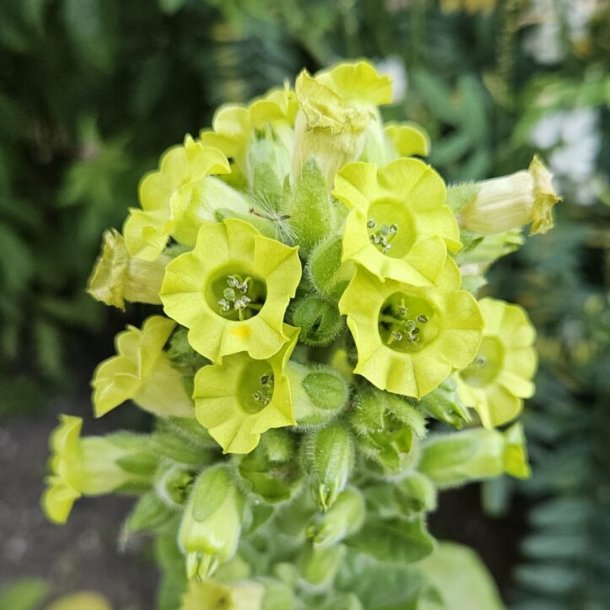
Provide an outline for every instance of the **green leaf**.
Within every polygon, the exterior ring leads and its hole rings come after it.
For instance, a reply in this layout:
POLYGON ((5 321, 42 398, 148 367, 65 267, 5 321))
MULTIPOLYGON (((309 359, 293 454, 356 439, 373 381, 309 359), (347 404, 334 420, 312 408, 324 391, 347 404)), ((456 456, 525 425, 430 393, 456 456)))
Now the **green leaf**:
POLYGON ((414 604, 426 587, 426 580, 414 568, 401 565, 391 565, 377 561, 368 556, 353 550, 348 554, 343 562, 335 581, 335 588, 339 590, 353 593, 358 597, 366 610, 414 610, 414 604))
POLYGON ((361 531, 347 540, 346 544, 351 547, 369 555, 377 560, 403 564, 407 564, 420 560, 430 554, 434 548, 434 540, 427 531, 423 519, 419 518, 412 520, 396 518, 384 520, 368 520, 361 531))
POLYGON ((174 14, 184 7, 187 4, 188 0, 159 0, 158 4, 161 11, 165 13, 170 15, 174 14))
POLYGON ((155 531, 165 525, 176 515, 176 511, 170 508, 158 497, 154 491, 150 491, 139 498, 139 499, 126 521, 125 526, 125 532, 129 534, 144 531, 155 531))
MULTIPOLYGON (((443 603, 440 607, 444 610, 504 610, 498 591, 488 571, 475 552, 467 547, 451 543, 441 543, 432 555, 422 561, 416 568, 436 589, 441 595, 443 603)), ((437 604, 425 600, 418 606, 418 610, 436 610, 440 608, 437 604)))
POLYGON ((117 35, 116 4, 110 0, 64 0, 63 13, 66 28, 78 55, 83 61, 104 72, 109 72, 113 65, 115 56, 117 35))
POLYGON ((3 586, 0 590, 0 609, 5 610, 34 610, 43 600, 49 593, 50 587, 43 579, 27 578, 3 586))

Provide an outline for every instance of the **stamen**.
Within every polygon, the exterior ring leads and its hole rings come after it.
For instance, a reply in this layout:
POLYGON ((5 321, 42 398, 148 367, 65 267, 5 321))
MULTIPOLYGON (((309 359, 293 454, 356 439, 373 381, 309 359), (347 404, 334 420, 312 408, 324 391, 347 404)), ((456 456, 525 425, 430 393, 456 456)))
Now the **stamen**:
POLYGON ((370 229, 372 229, 376 227, 376 223, 374 219, 369 219, 367 222, 367 227, 370 229))
POLYGON ((421 314, 416 317, 416 320, 421 323, 424 323, 428 322, 428 318, 425 314, 421 314))
POLYGON ((231 306, 229 302, 225 299, 224 298, 217 301, 220 306, 223 312, 227 312, 230 310, 231 306))

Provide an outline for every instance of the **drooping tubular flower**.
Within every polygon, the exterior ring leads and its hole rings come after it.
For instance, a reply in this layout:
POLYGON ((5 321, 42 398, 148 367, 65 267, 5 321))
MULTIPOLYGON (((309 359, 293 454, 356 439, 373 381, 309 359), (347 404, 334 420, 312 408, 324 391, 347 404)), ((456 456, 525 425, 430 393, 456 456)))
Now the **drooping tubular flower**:
POLYGON ((330 187, 338 169, 345 164, 358 159, 366 144, 367 130, 372 123, 377 124, 378 130, 383 134, 377 107, 392 102, 392 83, 389 77, 379 74, 372 64, 362 61, 353 63, 345 63, 312 76, 304 69, 296 80, 295 88, 299 106, 295 127, 295 147, 293 159, 293 175, 298 176, 304 166, 310 159, 314 159, 330 187))
POLYGON ((297 108, 295 92, 287 88, 273 90, 246 106, 232 104, 221 107, 214 115, 211 130, 202 130, 200 136, 202 144, 220 149, 231 161, 231 173, 223 177, 226 181, 232 184, 241 185, 252 180, 252 165, 253 157, 260 157, 270 164, 281 183, 290 172, 290 158, 294 137, 293 127, 297 108))
POLYGON ((444 268, 447 248, 454 251, 461 247, 458 226, 450 209, 446 204, 446 188, 442 179, 431 167, 419 160, 406 158, 397 160, 380 169, 369 163, 352 163, 342 168, 336 177, 334 195, 350 210, 345 225, 343 243, 342 260, 358 263, 382 280, 387 278, 419 285, 434 283, 444 268))
POLYGON ((132 256, 149 261, 155 260, 165 247, 170 236, 187 245, 193 245, 197 230, 202 223, 216 220, 209 208, 219 207, 218 200, 225 207, 234 207, 247 213, 248 205, 245 199, 211 176, 228 173, 230 169, 228 160, 220 150, 206 146, 186 135, 184 145, 170 148, 161 159, 159 170, 147 174, 139 184, 139 197, 142 209, 131 209, 123 231, 128 251, 132 256), (221 188, 222 194, 216 193, 221 188))
POLYGON ((535 331, 525 312, 520 306, 509 304, 503 301, 485 297, 479 302, 485 323, 481 345, 474 361, 466 368, 460 371, 456 376, 458 393, 465 404, 474 408, 478 413, 484 426, 490 428, 504 424, 518 416, 523 406, 523 398, 530 398, 534 393, 535 386, 531 381, 537 366, 536 352, 533 346, 535 331))
POLYGON ((47 488, 42 499, 42 505, 46 515, 51 521, 61 524, 66 522, 71 511, 74 501, 83 495, 91 496, 105 494, 116 490, 127 484, 145 484, 151 482, 154 465, 151 472, 135 474, 124 469, 121 465, 121 459, 133 454, 138 445, 136 435, 132 435, 129 445, 111 436, 105 437, 80 437, 83 420, 78 417, 61 415, 59 424, 50 437, 50 446, 52 454, 49 462, 51 473, 47 480, 47 488))
POLYGON ((164 274, 166 265, 170 260, 169 256, 161 255, 154 261, 145 261, 132 256, 128 252, 124 239, 120 233, 114 229, 104 232, 102 250, 89 279, 88 292, 97 300, 124 310, 125 301, 155 304, 160 304, 159 291, 164 274))
POLYGON ((295 424, 290 386, 285 370, 286 365, 298 339, 298 329, 284 325, 284 333, 290 338, 279 351, 268 359, 255 360, 245 352, 225 356, 220 364, 202 367, 195 376, 193 397, 196 405, 196 416, 199 422, 209 430, 211 436, 222 446, 225 453, 249 453, 258 445, 261 434, 267 430, 295 424))
POLYGON ((459 224, 466 229, 485 234, 499 233, 530 224, 530 235, 545 233, 554 226, 552 207, 561 201, 553 186, 551 174, 538 157, 534 157, 528 169, 517 172, 510 175, 483 181, 475 185, 464 185, 474 187, 474 195, 460 211, 458 215, 459 224))
POLYGON ((474 359, 481 340, 483 321, 477 302, 470 293, 459 289, 461 275, 452 259, 448 258, 435 286, 417 286, 393 280, 382 281, 364 268, 359 268, 339 302, 340 311, 347 316, 347 323, 357 346, 359 360, 353 372, 363 376, 380 389, 418 398, 422 397, 440 384, 453 370, 465 367, 474 359))
POLYGON ((163 348, 176 325, 174 321, 161 316, 152 316, 146 319, 141 330, 131 326, 125 331, 118 334, 115 340, 117 355, 100 363, 96 369, 92 380, 93 394, 92 398, 96 416, 101 416, 128 400, 132 400, 142 408, 159 416, 193 417, 194 413, 193 405, 184 387, 181 375, 171 364, 163 352, 163 348))
POLYGON ((214 362, 220 362, 223 356, 244 351, 254 358, 261 360, 271 357, 290 339, 284 332, 283 318, 290 299, 294 295, 301 276, 301 266, 296 248, 263 236, 249 223, 235 219, 227 219, 222 223, 201 226, 195 249, 178 257, 168 265, 161 291, 161 297, 166 314, 191 330, 187 338, 194 349, 214 362))

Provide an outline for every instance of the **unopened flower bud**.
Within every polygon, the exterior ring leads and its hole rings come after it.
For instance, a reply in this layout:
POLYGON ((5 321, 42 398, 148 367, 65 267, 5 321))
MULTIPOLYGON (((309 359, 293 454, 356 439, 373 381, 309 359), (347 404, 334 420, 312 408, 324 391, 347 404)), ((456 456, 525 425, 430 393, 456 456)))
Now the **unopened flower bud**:
POLYGON ((361 494, 355 487, 347 487, 337 498, 335 502, 326 513, 318 517, 310 527, 308 533, 312 540, 315 547, 322 548, 334 545, 346 538, 360 529, 364 521, 365 513, 365 503, 361 494))
POLYGON ((312 251, 306 269, 307 275, 313 286, 320 295, 334 302, 338 301, 355 272, 355 264, 351 261, 342 262, 342 236, 333 235, 324 241, 320 241, 312 251))
POLYGON ((518 478, 527 478, 530 473, 525 446, 525 438, 520 424, 516 424, 504 432, 478 428, 448 435, 441 435, 429 438, 423 446, 418 470, 429 478, 440 488, 454 487, 469 482, 499 476, 506 473, 518 478))
POLYGON ((344 426, 340 424, 335 424, 326 428, 311 432, 306 442, 306 468, 310 477, 310 484, 313 497, 323 511, 327 511, 334 503, 341 492, 345 489, 354 461, 354 446, 351 436, 344 426))
MULTIPOLYGON (((528 169, 503 177, 483 181, 478 184, 478 189, 459 212, 458 217, 459 223, 462 228, 485 234, 499 233, 531 223, 530 234, 543 234, 553 227, 552 207, 561 200, 553 187, 550 173, 538 157, 534 157, 528 169)), ((457 190, 465 187, 456 186, 457 190)))
POLYGON ((293 325, 301 329, 299 341, 311 346, 328 346, 341 332, 345 326, 344 319, 335 305, 315 295, 311 295, 296 300, 292 312, 293 325))
POLYGON ((186 555, 187 571, 188 577, 203 580, 209 577, 219 565, 231 559, 235 554, 239 540, 244 506, 243 498, 233 482, 226 466, 214 466, 204 471, 195 482, 183 515, 178 537, 180 546, 186 555))
POLYGON ((348 397, 348 386, 342 375, 334 369, 323 365, 312 367, 290 361, 287 366, 286 371, 290 384, 294 409, 294 416, 298 425, 305 428, 324 425, 334 419, 346 404, 348 397))
POLYGON ((418 472, 412 472, 407 474, 397 485, 397 493, 401 507, 405 516, 411 516, 435 510, 437 503, 437 495, 436 490, 430 479, 418 472))
POLYGON ((123 236, 117 231, 113 229, 105 232, 103 238, 102 249, 88 282, 88 293, 97 300, 120 309, 124 309, 125 301, 153 304, 161 304, 159 292, 164 275, 165 268, 170 259, 167 255, 160 255, 156 260, 149 262, 131 256, 128 251, 123 236))
POLYGON ((342 545, 327 547, 328 548, 305 547, 297 561, 298 567, 302 578, 310 585, 320 589, 324 588, 329 585, 333 581, 339 567, 347 551, 346 547, 342 545))

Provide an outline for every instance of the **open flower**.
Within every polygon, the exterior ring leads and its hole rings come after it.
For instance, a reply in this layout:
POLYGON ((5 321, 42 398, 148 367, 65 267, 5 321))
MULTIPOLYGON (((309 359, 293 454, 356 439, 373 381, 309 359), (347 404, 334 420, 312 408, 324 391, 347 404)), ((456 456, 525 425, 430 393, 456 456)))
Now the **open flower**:
POLYGON ((443 272, 439 276, 437 286, 417 286, 392 280, 382 281, 365 269, 359 268, 339 302, 340 311, 347 316, 347 322, 358 349, 358 361, 354 372, 363 376, 380 389, 418 398, 433 390, 456 368, 464 368, 472 361, 480 344, 483 321, 477 302, 467 291, 459 290, 460 274, 452 259, 447 258, 443 272))
POLYGON ((501 425, 517 417, 523 408, 523 398, 531 397, 534 393, 534 385, 531 381, 537 367, 537 358, 533 344, 535 337, 535 331, 522 307, 491 298, 484 298, 479 302, 485 323, 482 342, 477 355, 472 364, 457 374, 457 387, 459 395, 466 405, 474 407, 478 413, 484 426, 489 428, 501 425))
POLYGON ((469 230, 485 234, 499 233, 531 223, 530 231, 532 235, 545 233, 554 226, 552 207, 561 201, 552 184, 552 175, 538 157, 534 157, 528 169, 517 172, 510 175, 483 181, 477 184, 476 195, 459 211, 459 225, 469 230))
POLYGON ((358 263, 382 280, 387 278, 419 285, 434 283, 444 268, 448 248, 454 251, 460 248, 459 232, 455 218, 446 203, 447 192, 444 182, 431 167, 417 159, 399 159, 382 168, 367 163, 352 163, 342 168, 336 177, 334 195, 350 210, 345 224, 342 259, 358 263))
POLYGON ((89 279, 88 288, 88 293, 97 300, 124 310, 125 301, 155 304, 160 304, 159 291, 169 257, 161 255, 154 261, 146 261, 130 256, 122 236, 117 230, 108 230, 104 234, 101 254, 89 279))
POLYGON ((209 430, 211 436, 222 446, 225 453, 249 453, 258 445, 261 434, 267 430, 295 424, 290 386, 285 370, 286 364, 296 344, 299 330, 284 324, 284 333, 291 338, 277 353, 267 359, 255 360, 246 353, 242 352, 224 357, 221 364, 202 367, 195 377, 193 397, 196 405, 196 416, 199 422, 209 430))
POLYGON ((231 173, 225 178, 229 183, 240 185, 251 179, 252 154, 260 153, 256 143, 262 142, 268 145, 273 142, 272 150, 266 150, 264 156, 266 161, 271 163, 280 182, 290 171, 290 158, 293 146, 294 133, 293 129, 297 106, 294 90, 285 89, 273 89, 247 106, 231 104, 223 106, 215 113, 212 124, 213 130, 202 130, 200 136, 202 144, 220 149, 231 161, 231 173))
POLYGON ((47 479, 47 488, 42 499, 43 508, 48 518, 55 523, 62 524, 66 522, 71 511, 74 501, 83 495, 93 496, 112 492, 128 484, 139 483, 149 483, 153 472, 134 474, 121 467, 121 460, 141 448, 136 440, 131 447, 124 441, 114 441, 112 437, 80 437, 83 420, 78 417, 61 415, 59 425, 53 432, 50 438, 50 446, 52 453, 50 460, 51 475, 47 479))
MULTIPOLYGON (((183 146, 177 146, 168 150, 161 159, 159 170, 147 174, 139 185, 139 197, 142 209, 131 209, 123 230, 127 247, 131 255, 149 261, 155 260, 163 250, 170 235, 191 246, 189 241, 197 227, 191 226, 198 215, 195 211, 190 211, 188 222, 180 222, 191 206, 199 204, 204 207, 206 196, 200 192, 204 185, 206 177, 216 174, 227 174, 230 170, 229 163, 222 151, 204 145, 187 136, 183 146)), ((247 211, 247 204, 243 203, 243 211, 247 211)), ((224 202, 222 207, 229 207, 224 202)), ((216 219, 207 217, 208 221, 216 219)))
POLYGON ((368 62, 361 61, 352 63, 343 63, 312 76, 304 69, 296 80, 295 88, 300 110, 296 117, 295 132, 296 143, 293 161, 293 174, 298 177, 302 168, 310 159, 314 159, 330 187, 338 169, 344 164, 358 159, 366 143, 367 129, 373 124, 377 126, 379 135, 383 135, 377 107, 392 102, 392 84, 390 78, 381 74, 368 62))
POLYGON ((294 295, 301 276, 301 266, 296 248, 289 247, 275 240, 264 237, 249 223, 235 219, 227 219, 222 223, 201 226, 195 249, 178 257, 168 265, 161 291, 161 297, 166 314, 190 329, 188 340, 193 348, 214 362, 219 362, 223 356, 245 351, 257 360, 267 359, 276 353, 289 338, 284 332, 283 319, 289 301, 294 295))
POLYGON ((169 360, 162 351, 176 324, 163 316, 152 316, 146 319, 141 330, 131 326, 125 331, 118 334, 115 340, 117 354, 99 364, 95 371, 92 382, 94 407, 96 416, 102 416, 127 400, 132 400, 142 408, 160 416, 193 417, 193 405, 185 390, 180 373, 172 367, 169 360))

